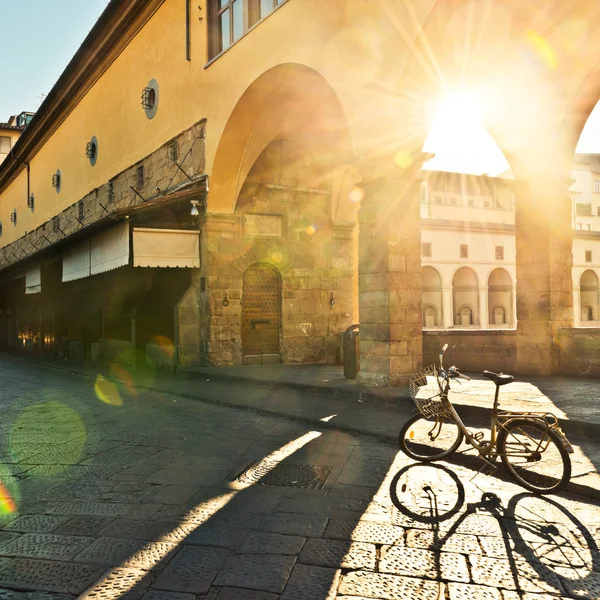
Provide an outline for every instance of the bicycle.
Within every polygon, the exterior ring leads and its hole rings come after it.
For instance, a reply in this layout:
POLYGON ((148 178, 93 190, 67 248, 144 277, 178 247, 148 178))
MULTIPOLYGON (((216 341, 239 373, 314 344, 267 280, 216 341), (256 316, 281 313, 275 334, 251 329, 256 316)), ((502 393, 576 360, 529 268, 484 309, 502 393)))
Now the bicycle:
POLYGON ((569 455, 573 453, 573 448, 560 428, 558 418, 550 412, 523 412, 499 410, 499 388, 514 381, 514 376, 484 371, 483 375, 494 383, 496 387, 490 426, 490 439, 484 439, 485 433, 481 431, 474 433, 468 430, 449 399, 450 385, 451 380, 470 380, 470 376, 462 375, 454 365, 446 371, 443 366, 443 356, 448 347, 446 343, 439 354, 440 370, 433 365, 418 373, 409 383, 410 395, 420 412, 406 422, 399 433, 399 443, 403 452, 414 460, 428 462, 444 459, 456 452, 464 440, 474 448, 484 462, 495 469, 498 457, 514 481, 528 490, 540 494, 554 493, 563 490, 571 478, 571 463, 569 455))

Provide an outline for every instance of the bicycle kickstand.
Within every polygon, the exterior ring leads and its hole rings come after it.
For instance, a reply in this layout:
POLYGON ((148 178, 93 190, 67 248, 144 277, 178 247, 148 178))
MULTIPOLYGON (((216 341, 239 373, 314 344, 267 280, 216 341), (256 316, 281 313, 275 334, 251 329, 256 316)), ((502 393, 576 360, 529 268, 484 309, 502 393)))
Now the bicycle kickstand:
MULTIPOLYGON (((482 455, 479 455, 479 457, 483 462, 482 466, 473 476, 470 480, 471 482, 488 467, 490 469, 490 473, 498 469, 498 466, 482 455)), ((486 474, 488 473, 483 473, 486 474)))

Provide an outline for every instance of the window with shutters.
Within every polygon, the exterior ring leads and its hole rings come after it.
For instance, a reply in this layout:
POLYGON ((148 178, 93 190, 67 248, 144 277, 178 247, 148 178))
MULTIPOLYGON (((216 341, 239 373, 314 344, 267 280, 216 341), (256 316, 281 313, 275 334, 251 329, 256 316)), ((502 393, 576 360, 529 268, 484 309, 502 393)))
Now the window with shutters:
POLYGON ((11 148, 11 138, 7 136, 0 136, 0 154, 7 154, 10 152, 11 148))

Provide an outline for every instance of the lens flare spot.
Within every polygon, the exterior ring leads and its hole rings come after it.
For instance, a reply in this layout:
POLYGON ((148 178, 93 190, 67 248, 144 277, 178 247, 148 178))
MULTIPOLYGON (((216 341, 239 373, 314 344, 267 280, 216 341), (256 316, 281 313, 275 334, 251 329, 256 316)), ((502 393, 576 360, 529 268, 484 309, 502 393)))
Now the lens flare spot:
POLYGON ((409 434, 409 438, 412 439, 414 439, 414 432, 412 429, 409 434))
POLYGON ((313 225, 311 225, 307 227, 305 231, 308 234, 306 235, 312 236, 317 231, 317 227, 313 225))
POLYGON ((527 40, 537 56, 544 64, 550 68, 555 69, 557 66, 557 58, 555 53, 549 44, 540 34, 533 30, 529 30, 527 33, 527 40))
POLYGON ((276 264, 281 264, 283 261, 283 253, 279 251, 273 251, 270 256, 272 262, 276 264))
POLYGON ((4 484, 0 482, 0 515, 4 515, 11 514, 17 511, 17 507, 16 503, 13 498, 4 484))
POLYGON ((412 164, 413 160, 411 153, 407 151, 400 151, 395 154, 394 160, 397 166, 401 168, 408 168, 412 164))
MULTIPOLYGON (((86 431, 85 426, 78 412, 66 405, 56 401, 47 401, 27 406, 22 412, 12 426, 10 435, 9 448, 10 453, 14 460, 19 462, 35 455, 48 464, 61 464, 65 470, 69 464, 75 464, 81 459, 86 438, 86 431)), ((0 480, 6 485, 7 479, 0 470, 0 480)))
POLYGON ((122 399, 115 383, 101 375, 98 375, 95 382, 94 389, 96 396, 101 402, 114 406, 120 406, 124 403, 122 399))
POLYGON ((350 191, 348 197, 349 195, 349 200, 354 203, 358 203, 362 201, 364 197, 364 191, 361 187, 355 186, 350 191))

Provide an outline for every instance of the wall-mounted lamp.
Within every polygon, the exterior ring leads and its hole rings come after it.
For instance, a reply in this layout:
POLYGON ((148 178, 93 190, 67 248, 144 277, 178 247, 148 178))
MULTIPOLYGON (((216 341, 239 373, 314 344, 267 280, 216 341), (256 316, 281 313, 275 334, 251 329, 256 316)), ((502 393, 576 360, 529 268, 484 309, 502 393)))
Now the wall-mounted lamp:
POLYGON ((333 309, 335 305, 335 298, 333 292, 332 292, 329 300, 330 308, 333 309))
POLYGON ((228 307, 230 303, 228 299, 228 295, 226 291, 224 297, 224 298, 222 303, 224 307, 228 307))
POLYGON ((17 211, 15 208, 10 214, 10 220, 15 226, 17 223, 17 211))
POLYGON ((31 211, 32 213, 34 210, 35 200, 34 195, 35 194, 31 193, 28 198, 27 201, 27 206, 31 211))
POLYGON ((199 202, 198 200, 192 200, 190 201, 192 206, 190 212, 191 216, 198 216, 199 214, 198 206, 199 202))

